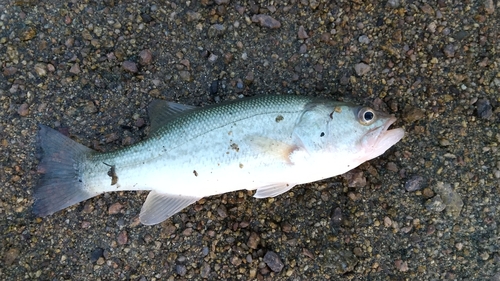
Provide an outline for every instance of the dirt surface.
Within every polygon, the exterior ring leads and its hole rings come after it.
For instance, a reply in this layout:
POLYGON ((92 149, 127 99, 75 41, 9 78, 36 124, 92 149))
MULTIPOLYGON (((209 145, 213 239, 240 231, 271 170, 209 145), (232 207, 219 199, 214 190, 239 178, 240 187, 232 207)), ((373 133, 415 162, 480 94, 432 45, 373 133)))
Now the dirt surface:
POLYGON ((203 0, 199 1, 73 1, 0 0, 0 194, 0 276, 7 280, 303 280, 500 280, 500 127, 500 5, 498 1, 401 1, 324 1, 320 0, 260 1, 203 0), (273 199, 254 200, 253 192, 241 191, 203 199, 158 226, 142 226, 137 219, 146 192, 107 193, 41 219, 31 214, 33 188, 37 181, 36 134, 39 122, 58 129, 84 145, 103 151, 114 150, 146 138, 149 129, 146 108, 150 101, 158 98, 199 106, 237 98, 270 93, 319 96, 369 105, 396 115, 408 135, 382 156, 362 165, 346 175, 298 187, 273 199))

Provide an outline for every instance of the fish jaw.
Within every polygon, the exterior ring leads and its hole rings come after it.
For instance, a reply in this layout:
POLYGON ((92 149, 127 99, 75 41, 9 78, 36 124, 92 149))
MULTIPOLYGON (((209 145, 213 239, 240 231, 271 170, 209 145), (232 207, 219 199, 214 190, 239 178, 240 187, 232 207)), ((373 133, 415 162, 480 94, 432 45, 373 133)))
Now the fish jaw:
POLYGON ((368 131, 364 136, 361 142, 361 146, 363 147, 362 152, 360 156, 362 162, 372 159, 381 155, 391 147, 398 142, 404 137, 405 133, 404 129, 400 128, 390 129, 388 128, 398 119, 391 115, 384 124, 378 127, 376 127, 368 131))

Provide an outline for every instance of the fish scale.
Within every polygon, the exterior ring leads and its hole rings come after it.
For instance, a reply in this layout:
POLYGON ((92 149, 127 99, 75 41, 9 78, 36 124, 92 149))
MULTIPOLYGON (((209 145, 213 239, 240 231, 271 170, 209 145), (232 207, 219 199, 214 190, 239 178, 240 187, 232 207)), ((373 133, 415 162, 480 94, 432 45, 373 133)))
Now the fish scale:
POLYGON ((201 108, 162 101, 153 102, 148 109, 151 121, 151 133, 149 139, 112 152, 98 153, 77 143, 41 124, 39 134, 40 145, 44 153, 39 165, 40 181, 35 190, 34 213, 44 216, 105 192, 136 190, 151 190, 141 210, 140 219, 143 224, 157 224, 203 197, 242 189, 257 190, 254 196, 258 198, 277 196, 297 185, 327 178, 346 172, 362 163, 383 153, 405 135, 402 129, 387 129, 396 120, 393 116, 367 108, 329 100, 298 96, 264 95, 201 108))

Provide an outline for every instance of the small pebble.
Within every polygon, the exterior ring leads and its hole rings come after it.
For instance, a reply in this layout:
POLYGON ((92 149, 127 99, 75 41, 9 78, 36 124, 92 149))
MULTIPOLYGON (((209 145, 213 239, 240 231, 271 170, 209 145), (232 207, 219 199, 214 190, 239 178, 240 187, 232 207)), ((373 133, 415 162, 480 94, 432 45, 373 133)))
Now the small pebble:
POLYGON ((138 71, 137 64, 131 61, 124 61, 122 64, 122 68, 126 71, 133 73, 137 73, 138 71))
POLYGON ((419 108, 412 107, 405 110, 403 114, 403 118, 406 122, 411 123, 423 119, 425 116, 424 111, 419 108))
POLYGON ((479 118, 486 119, 490 119, 493 115, 493 110, 491 105, 488 99, 479 99, 476 103, 477 111, 477 115, 479 118))
POLYGON ((210 265, 206 262, 204 262, 200 270, 200 276, 205 279, 207 279, 209 276, 211 270, 210 265))
POLYGON ((254 81, 255 77, 254 78, 254 73, 250 71, 250 73, 249 71, 245 77, 244 76, 244 81, 246 85, 248 85, 250 84, 254 81))
POLYGON ((212 63, 216 61, 218 57, 218 56, 212 53, 210 53, 210 55, 208 57, 208 61, 212 63))
POLYGON ((366 74, 370 71, 371 67, 367 64, 363 63, 359 63, 354 66, 355 71, 358 76, 362 76, 366 74))
POLYGON ((152 59, 152 54, 150 50, 142 50, 139 54, 139 64, 143 65, 147 65, 151 63, 152 59))
POLYGON ((187 11, 186 13, 187 19, 188 22, 200 20, 202 17, 200 13, 191 11, 187 11))
POLYGON ((342 175, 342 177, 346 180, 349 187, 362 187, 366 186, 366 177, 365 177, 363 172, 358 170, 352 170, 342 175))
POLYGON ((418 175, 415 175, 412 177, 407 181, 406 180, 405 187, 406 191, 411 192, 413 192, 422 189, 423 187, 424 182, 425 182, 423 177, 418 175))
POLYGON ((434 197, 435 195, 434 191, 431 188, 427 187, 425 188, 424 188, 422 193, 425 199, 426 198, 428 199, 434 197))
POLYGON ((425 205, 426 209, 430 211, 439 212, 443 211, 446 207, 440 195, 437 195, 432 198, 426 201, 425 205))
POLYGON ((320 4, 318 0, 309 0, 309 7, 313 10, 317 9, 317 8, 319 5, 320 4))
POLYGON ((453 58, 455 55, 455 46, 453 44, 450 44, 446 45, 443 49, 443 53, 444 53, 446 57, 451 58, 453 58))
POLYGON ((450 184, 441 182, 438 182, 434 188, 434 191, 441 197, 442 201, 446 206, 446 210, 448 215, 452 216, 453 218, 457 218, 460 214, 464 203, 459 194, 454 190, 450 184))
POLYGON ((242 89, 244 88, 244 84, 242 80, 241 79, 237 79, 237 81, 236 85, 237 89, 242 89))
POLYGON ((370 42, 370 40, 367 35, 362 35, 358 38, 358 42, 362 43, 363 44, 369 44, 370 42))
POLYGON ((386 168, 390 171, 394 172, 398 172, 398 168, 396 164, 393 162, 388 162, 386 166, 386 168))
POLYGON ((400 0, 388 0, 387 3, 388 6, 392 8, 398 8, 400 5, 400 0))
POLYGON ((286 233, 288 233, 292 230, 292 226, 288 223, 284 222, 281 227, 281 230, 286 233))
POLYGON ((304 31, 304 27, 302 25, 300 26, 299 27, 298 34, 298 38, 301 39, 305 39, 309 38, 309 37, 305 30, 304 31))
POLYGON ((69 71, 70 73, 75 74, 75 75, 80 73, 81 71, 78 63, 76 63, 72 65, 69 71))
POLYGON ((11 248, 5 253, 4 258, 4 263, 7 267, 8 266, 12 265, 19 255, 20 253, 19 249, 15 248, 11 248))
POLYGON ((265 255, 263 259, 263 260, 270 269, 275 272, 281 272, 282 268, 283 270, 284 265, 279 256, 275 253, 271 251, 268 251, 265 255))
POLYGON ((108 209, 108 214, 110 214, 111 215, 120 213, 120 212, 123 207, 123 205, 119 203, 115 203, 111 205, 108 209))
POLYGON ((392 220, 388 217, 384 217, 384 225, 385 227, 389 227, 392 226, 392 220))
POLYGON ((219 82, 218 80, 214 80, 210 85, 209 90, 210 95, 216 95, 218 93, 219 89, 219 82))
POLYGON ((187 269, 185 265, 176 265, 176 273, 181 276, 182 276, 186 275, 187 271, 187 269))
POLYGON ((189 71, 182 70, 184 71, 179 71, 179 75, 180 77, 183 81, 187 81, 188 82, 192 80, 192 77, 189 71))
POLYGON ((311 259, 313 259, 314 261, 315 257, 314 254, 307 249, 305 248, 303 248, 303 254, 311 259))
POLYGON ((126 231, 124 230, 122 231, 118 234, 117 241, 117 243, 120 245, 125 245, 128 241, 128 236, 126 231))
POLYGON ((37 74, 37 75, 41 77, 46 75, 47 73, 47 68, 44 64, 40 63, 39 63, 35 64, 35 65, 34 69, 37 74))
POLYGON ((343 221, 343 217, 342 210, 340 207, 336 207, 333 211, 332 217, 331 218, 331 222, 332 226, 337 227, 341 226, 343 221))
POLYGON ((305 54, 307 51, 307 45, 305 44, 301 44, 301 46, 299 48, 299 53, 301 54, 305 54))
POLYGON ((218 215, 222 218, 226 218, 227 216, 227 210, 225 206, 224 205, 220 205, 217 209, 217 211, 218 215))
POLYGON ((144 119, 145 118, 139 118, 135 121, 134 125, 139 128, 143 127, 146 123, 144 119))
POLYGON ((3 75, 6 76, 10 76, 16 73, 18 68, 10 66, 12 67, 5 67, 3 71, 3 75))
POLYGON ((495 5, 493 0, 484 0, 484 8, 487 14, 491 15, 492 14, 495 12, 495 5))
POLYGON ((423 12, 429 15, 435 16, 433 15, 435 15, 435 11, 434 10, 428 3, 425 3, 420 7, 423 12))
POLYGON ((209 38, 222 37, 226 30, 226 28, 224 25, 220 24, 215 24, 210 26, 207 33, 209 38))
POLYGON ((272 29, 276 29, 281 27, 281 23, 275 19, 268 15, 263 14, 260 14, 252 16, 252 22, 259 23, 260 26, 272 29))
POLYGON ((395 265, 398 270, 402 272, 405 272, 409 270, 407 261, 397 260, 396 262, 395 260, 395 265))
POLYGON ((248 247, 253 249, 257 249, 258 245, 260 241, 260 238, 258 234, 254 232, 252 232, 248 240, 247 245, 248 247))
POLYGON ((90 261, 92 263, 97 262, 97 260, 103 256, 104 250, 101 248, 96 248, 91 252, 90 261))
POLYGON ((29 26, 24 28, 21 31, 21 35, 19 36, 22 41, 28 41, 32 39, 36 36, 37 32, 35 28, 29 26))
POLYGON ((17 111, 20 116, 24 117, 28 115, 29 113, 29 105, 25 103, 24 103, 20 105, 17 111))

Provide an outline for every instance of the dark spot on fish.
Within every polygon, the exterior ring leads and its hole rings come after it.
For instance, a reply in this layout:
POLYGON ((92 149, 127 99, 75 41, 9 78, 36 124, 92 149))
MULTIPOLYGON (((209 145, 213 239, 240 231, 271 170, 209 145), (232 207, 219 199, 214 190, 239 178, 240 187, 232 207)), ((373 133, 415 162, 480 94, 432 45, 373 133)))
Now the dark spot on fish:
POLYGON ((278 123, 283 120, 284 120, 284 117, 282 115, 278 115, 275 120, 277 123, 278 123))
POLYGON ((198 174, 196 170, 193 170, 193 173, 197 178, 198 174))
POLYGON ((326 134, 324 132, 321 132, 320 137, 322 137, 326 134))
POLYGON ((111 185, 113 185, 117 184, 118 180, 118 177, 116 173, 115 165, 110 165, 106 163, 103 162, 105 165, 110 167, 109 171, 107 173, 108 176, 111 177, 111 185))
POLYGON ((243 164, 241 162, 239 165, 240 168, 243 168, 243 164))
POLYGON ((231 148, 237 152, 239 152, 239 148, 237 144, 236 143, 232 143, 230 146, 231 148))

